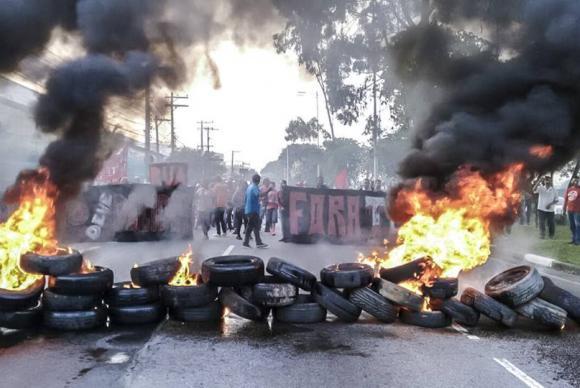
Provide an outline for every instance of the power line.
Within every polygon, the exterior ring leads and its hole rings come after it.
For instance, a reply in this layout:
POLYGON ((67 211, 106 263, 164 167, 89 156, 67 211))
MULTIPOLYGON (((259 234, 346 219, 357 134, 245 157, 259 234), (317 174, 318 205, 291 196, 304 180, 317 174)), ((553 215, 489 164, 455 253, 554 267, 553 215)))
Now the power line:
POLYGON ((175 96, 173 92, 170 94, 172 95, 165 97, 171 101, 166 105, 170 108, 171 136, 171 151, 174 152, 176 148, 175 120, 174 113, 177 108, 185 107, 189 107, 189 105, 183 104, 175 104, 175 100, 186 100, 190 98, 186 95, 187 96, 175 96))

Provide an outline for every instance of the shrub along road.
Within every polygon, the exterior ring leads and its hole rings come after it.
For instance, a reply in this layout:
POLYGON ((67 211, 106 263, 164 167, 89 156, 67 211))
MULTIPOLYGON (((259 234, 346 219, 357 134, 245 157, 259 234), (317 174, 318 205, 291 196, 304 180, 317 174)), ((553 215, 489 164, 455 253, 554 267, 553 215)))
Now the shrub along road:
MULTIPOLYGON (((576 345, 580 336, 577 326, 573 324, 563 333, 548 332, 522 319, 515 329, 505 329, 484 318, 477 328, 464 328, 458 325, 445 329, 430 330, 400 324, 382 325, 363 313, 357 324, 335 323, 331 315, 326 323, 311 325, 287 325, 270 322, 257 323, 230 316, 218 325, 185 324, 167 321, 157 326, 140 328, 110 328, 82 334, 59 334, 52 332, 33 334, 4 332, 0 344, 0 371, 7 386, 30 386, 41 381, 44 387, 85 386, 138 387, 180 386, 195 387, 238 386, 300 387, 305 386, 428 386, 433 387, 462 386, 482 387, 493 386, 579 386, 580 376, 576 345)), ((254 254, 266 259, 272 256, 282 257, 315 273, 328 264, 352 261, 362 248, 325 245, 312 246, 283 244, 269 238, 269 250, 248 250, 231 237, 193 244, 200 260, 226 252, 254 254)), ((112 268, 118 281, 129 279, 129 272, 133 264, 178 254, 185 250, 186 242, 128 244, 85 244, 81 247, 94 263, 112 268)), ((494 274, 517 263, 493 259, 483 267, 460 278, 460 288, 471 286, 479 289, 494 274)), ((549 275, 560 285, 580 296, 580 284, 575 277, 551 271, 549 275)))

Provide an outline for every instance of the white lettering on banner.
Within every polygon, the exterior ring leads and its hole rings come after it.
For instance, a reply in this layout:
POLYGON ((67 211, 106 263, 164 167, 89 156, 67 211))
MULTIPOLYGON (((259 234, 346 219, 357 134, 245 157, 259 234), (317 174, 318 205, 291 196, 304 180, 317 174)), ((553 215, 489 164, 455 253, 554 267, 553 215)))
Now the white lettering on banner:
POLYGON ((378 197, 370 197, 366 196, 365 199, 365 203, 367 207, 372 207, 372 226, 381 226, 381 212, 378 208, 383 208, 384 210, 385 204, 385 199, 378 197))
POLYGON ((90 239, 94 241, 98 240, 100 237, 102 232, 102 228, 106 222, 107 216, 111 213, 112 207, 113 197, 110 193, 102 192, 99 198, 99 202, 95 210, 95 214, 93 216, 91 220, 91 226, 89 226, 85 232, 85 235, 90 239))

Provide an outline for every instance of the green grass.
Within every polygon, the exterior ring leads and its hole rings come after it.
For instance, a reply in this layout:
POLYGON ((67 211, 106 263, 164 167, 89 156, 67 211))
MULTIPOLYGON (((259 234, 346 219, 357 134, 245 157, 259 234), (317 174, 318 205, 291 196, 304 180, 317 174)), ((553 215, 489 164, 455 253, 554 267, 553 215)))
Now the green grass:
POLYGON ((580 246, 577 246, 568 244, 571 240, 571 233, 569 227, 566 225, 556 225, 556 233, 554 239, 549 239, 541 240, 539 236, 539 229, 532 226, 524 226, 516 225, 513 229, 514 236, 523 235, 533 239, 532 242, 531 253, 537 254, 555 259, 559 261, 568 263, 580 266, 580 246))

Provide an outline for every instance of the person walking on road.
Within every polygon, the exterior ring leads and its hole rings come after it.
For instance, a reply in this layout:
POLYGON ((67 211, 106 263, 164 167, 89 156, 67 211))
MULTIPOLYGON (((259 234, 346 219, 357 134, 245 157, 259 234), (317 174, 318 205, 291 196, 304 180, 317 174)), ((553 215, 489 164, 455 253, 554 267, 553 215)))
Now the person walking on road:
POLYGON ((574 178, 571 182, 570 186, 566 192, 564 208, 568 214, 570 226, 572 237, 571 244, 578 246, 580 246, 580 184, 578 178, 574 178))
POLYGON ((278 221, 278 194, 275 183, 271 183, 271 189, 268 193, 267 199, 266 222, 265 232, 267 233, 270 232, 272 236, 276 236, 276 225, 278 221))
POLYGON ((552 183, 552 179, 549 177, 545 177, 541 180, 541 184, 535 189, 539 196, 538 203, 538 212, 540 231, 540 239, 546 239, 546 225, 548 228, 549 238, 552 239, 555 237, 555 209, 554 205, 556 205, 558 201, 557 195, 552 183))
POLYGON ((212 194, 208 188, 207 182, 204 182, 196 192, 197 204, 197 216, 198 222, 201 226, 204 237, 206 240, 209 238, 208 233, 211 223, 211 214, 214 207, 213 199, 212 194))
POLYGON ((236 189, 233 194, 231 202, 234 209, 234 223, 236 239, 242 240, 241 233, 241 228, 243 223, 247 229, 247 219, 245 216, 245 195, 248 184, 244 181, 240 181, 236 189))
POLYGON ((228 191, 227 186, 223 183, 221 178, 217 176, 215 185, 213 189, 214 196, 215 200, 215 219, 217 234, 217 236, 226 236, 227 232, 227 228, 225 218, 225 212, 227 205, 228 199, 228 191))
POLYGON ((256 244, 258 248, 265 248, 268 246, 263 243, 260 234, 260 228, 261 224, 260 215, 260 191, 259 187, 261 176, 257 174, 252 177, 252 183, 248 188, 246 192, 245 214, 248 219, 248 225, 245 232, 245 237, 243 245, 245 247, 250 247, 249 242, 252 232, 254 233, 256 244))
POLYGON ((289 220, 288 219, 289 214, 288 211, 288 207, 286 203, 286 198, 287 184, 286 180, 282 180, 281 183, 280 189, 278 192, 278 202, 280 211, 282 230, 282 237, 281 242, 289 242, 290 240, 289 220))

